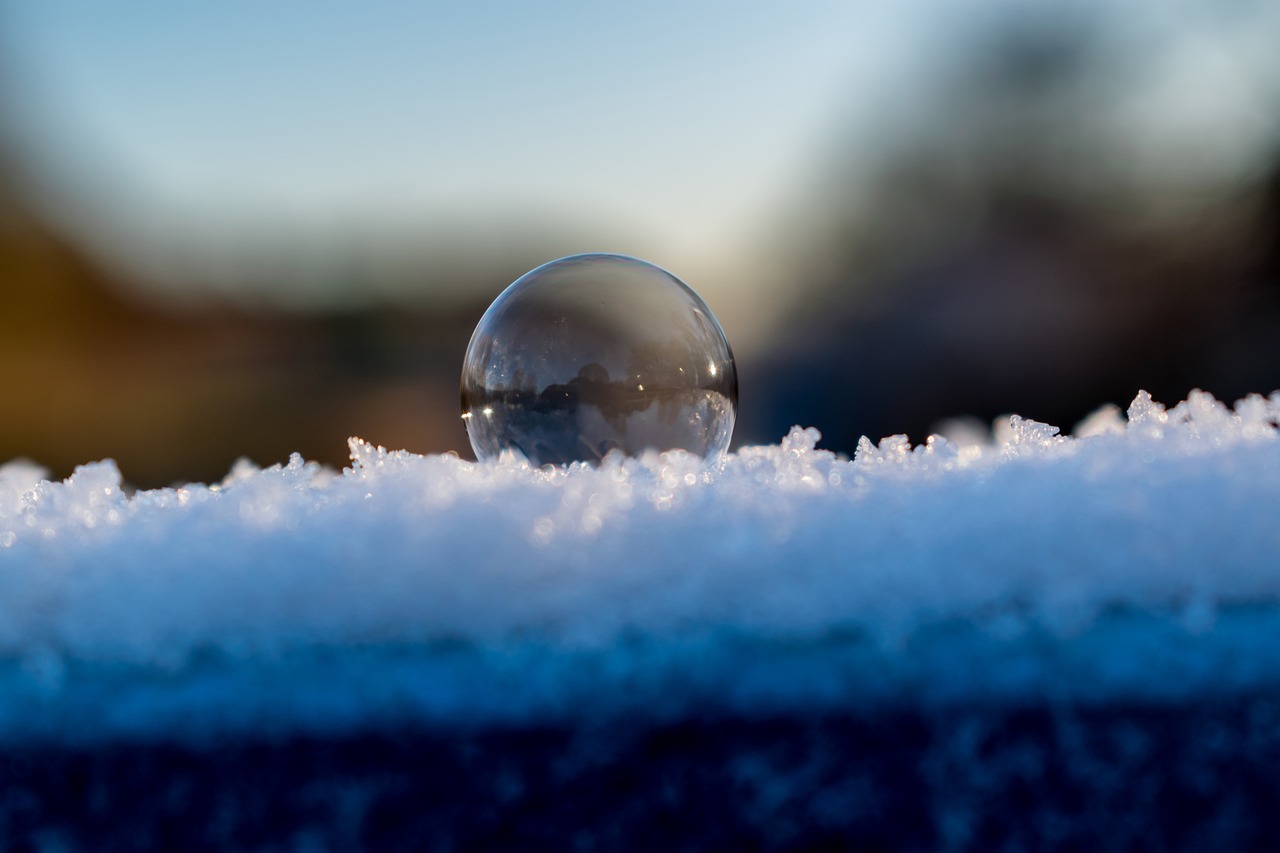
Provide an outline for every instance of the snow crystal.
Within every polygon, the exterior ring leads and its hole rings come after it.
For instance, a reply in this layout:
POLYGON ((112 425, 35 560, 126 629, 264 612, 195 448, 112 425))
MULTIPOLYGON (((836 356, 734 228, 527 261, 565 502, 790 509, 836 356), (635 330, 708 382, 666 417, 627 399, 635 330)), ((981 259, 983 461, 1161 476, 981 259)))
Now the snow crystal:
POLYGON ((983 434, 963 422, 913 448, 903 436, 861 441, 852 460, 818 449, 818 432, 796 428, 776 446, 745 448, 710 465, 682 451, 546 470, 511 460, 480 463, 383 449, 352 438, 351 467, 339 473, 299 458, 263 470, 242 462, 220 484, 131 492, 110 460, 82 466, 63 483, 26 461, 0 468, 0 737, 89 737, 217 730, 242 726, 327 729, 403 718, 471 724, 626 711, 662 716, 711 707, 746 713, 897 702, 1148 699, 1175 700, 1195 694, 1280 684, 1280 648, 1267 641, 1280 627, 1280 395, 1247 397, 1232 408, 1196 391, 1169 410, 1141 392, 1123 416, 1114 406, 1101 410, 1064 437, 1056 427, 1013 416, 983 434))

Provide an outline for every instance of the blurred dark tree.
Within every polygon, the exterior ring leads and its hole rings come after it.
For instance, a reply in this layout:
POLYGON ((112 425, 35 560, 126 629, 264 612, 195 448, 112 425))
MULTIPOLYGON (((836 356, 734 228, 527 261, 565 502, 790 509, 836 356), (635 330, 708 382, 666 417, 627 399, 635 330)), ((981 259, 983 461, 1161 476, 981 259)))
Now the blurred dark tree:
MULTIPOLYGON (((920 441, 943 419, 967 415, 986 420, 1012 412, 1069 428, 1105 401, 1125 405, 1142 387, 1172 403, 1197 386, 1228 400, 1280 387, 1280 145, 1274 146, 1272 180, 1208 178, 1197 183, 1133 167, 1141 147, 1125 148, 1125 112, 1109 93, 1139 84, 1151 57, 1114 42, 1096 20, 1069 15, 1052 21, 1014 16, 967 45, 931 99, 884 132, 886 139, 869 192, 858 189, 835 162, 812 199, 813 221, 833 224, 816 235, 804 300, 793 312, 777 350, 759 366, 753 389, 744 375, 742 441, 774 440, 794 423, 820 427, 828 447, 851 453, 859 437, 906 433, 920 441)), ((1260 97, 1278 91, 1273 84, 1244 79, 1260 97)))

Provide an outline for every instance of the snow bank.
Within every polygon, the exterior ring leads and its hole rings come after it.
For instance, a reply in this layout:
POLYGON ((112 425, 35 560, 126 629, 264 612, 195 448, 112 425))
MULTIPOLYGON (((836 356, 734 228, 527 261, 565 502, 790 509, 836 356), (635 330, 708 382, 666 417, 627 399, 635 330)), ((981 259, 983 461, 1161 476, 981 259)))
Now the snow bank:
POLYGON ((92 738, 203 733, 235 729, 330 730, 402 720, 478 726, 621 712, 663 717, 714 710, 745 714, 860 707, 877 703, 1182 701, 1198 694, 1280 686, 1280 412, 1280 392, 1226 407, 1201 392, 1168 410, 1139 393, 1126 415, 1103 409, 1066 438, 1052 427, 1014 416, 981 441, 963 431, 912 448, 902 436, 862 443, 852 461, 815 448, 818 432, 796 428, 777 446, 746 448, 711 467, 680 452, 544 472, 516 462, 478 464, 351 443, 352 466, 339 474, 298 458, 264 470, 240 463, 222 483, 130 493, 112 461, 82 466, 65 482, 48 482, 39 468, 19 461, 0 471, 0 737, 92 738))

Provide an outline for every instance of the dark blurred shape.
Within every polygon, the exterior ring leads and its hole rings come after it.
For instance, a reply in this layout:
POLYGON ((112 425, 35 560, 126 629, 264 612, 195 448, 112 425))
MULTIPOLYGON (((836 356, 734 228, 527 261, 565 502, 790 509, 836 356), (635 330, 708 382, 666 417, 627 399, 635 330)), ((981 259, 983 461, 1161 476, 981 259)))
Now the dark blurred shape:
POLYGON ((79 463, 114 457, 131 483, 140 487, 222 479, 236 458, 246 456, 263 465, 283 461, 293 451, 338 467, 345 462, 345 439, 350 435, 425 452, 466 448, 456 409, 456 383, 467 336, 484 307, 478 304, 430 314, 374 307, 344 312, 300 314, 257 312, 207 302, 176 307, 125 296, 129 291, 39 217, 0 168, 0 302, 0 460, 30 457, 64 477, 79 463))
POLYGON ((476 455, 489 459, 514 448, 535 465, 601 460, 612 450, 635 456, 646 450, 683 449, 707 458, 721 455, 729 446, 735 416, 737 377, 733 356, 717 320, 700 297, 675 276, 647 262, 619 255, 587 254, 558 259, 529 272, 504 291, 484 315, 467 350, 462 376, 462 411, 476 455))
POLYGON ((1050 696, 1026 705, 893 705, 855 712, 595 718, 574 724, 425 726, 397 724, 317 735, 279 733, 186 742, 160 739, 85 745, 0 743, 7 796, 0 801, 0 842, 8 849, 282 849, 361 850, 541 850, 1052 851, 1257 851, 1270 849, 1280 825, 1274 804, 1280 765, 1276 691, 1251 695, 1210 695, 1197 702, 1070 703, 1050 696))
MULTIPOLYGON (((1140 143, 1124 149, 1132 108, 1116 104, 1114 94, 1138 82, 1168 47, 1157 42, 1136 49, 1085 13, 1050 19, 1015 16, 961 45, 955 70, 905 130, 884 128, 886 153, 865 196, 832 167, 826 198, 814 197, 815 221, 833 220, 807 276, 813 294, 792 316, 777 351, 761 365, 743 400, 740 433, 744 441, 774 440, 794 423, 820 427, 825 446, 851 453, 859 437, 906 433, 919 441, 943 419, 966 414, 986 420, 1012 412, 1069 428, 1104 402, 1126 404, 1141 387, 1172 403, 1197 386, 1227 400, 1280 387, 1280 134, 1269 135, 1273 166, 1269 179, 1233 163, 1233 169, 1156 168, 1140 143)), ((1238 85, 1278 116, 1277 82, 1241 70, 1238 85)))

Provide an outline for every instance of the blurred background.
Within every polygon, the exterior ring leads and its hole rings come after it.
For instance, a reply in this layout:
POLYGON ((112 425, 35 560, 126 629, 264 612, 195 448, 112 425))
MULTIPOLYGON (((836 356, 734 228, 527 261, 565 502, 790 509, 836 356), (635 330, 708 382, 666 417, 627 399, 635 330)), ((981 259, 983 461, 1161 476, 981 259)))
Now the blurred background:
POLYGON ((401 449, 470 453, 458 408, 458 380, 465 343, 488 303, 519 274, 554 257, 590 250, 634 254, 671 270, 700 292, 720 318, 738 357, 742 405, 735 445, 776 441, 794 423, 819 427, 826 447, 850 453, 859 437, 906 433, 919 442, 943 419, 1015 412, 1067 428, 1107 401, 1124 406, 1140 387, 1171 403, 1198 386, 1228 400, 1280 386, 1280 4, 1265 2, 926 0, 914 3, 647 3, 633 9, 589 2, 428 4, 228 1, 200 6, 150 0, 0 0, 0 460, 27 456, 65 477, 75 464, 111 456, 138 487, 220 479, 240 455, 268 465, 294 452, 341 467, 349 434, 401 449))

